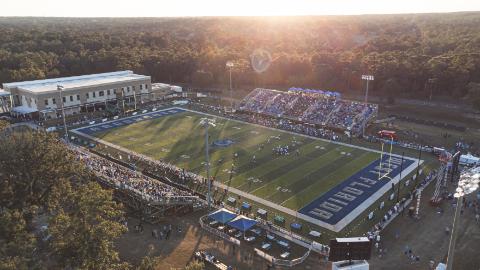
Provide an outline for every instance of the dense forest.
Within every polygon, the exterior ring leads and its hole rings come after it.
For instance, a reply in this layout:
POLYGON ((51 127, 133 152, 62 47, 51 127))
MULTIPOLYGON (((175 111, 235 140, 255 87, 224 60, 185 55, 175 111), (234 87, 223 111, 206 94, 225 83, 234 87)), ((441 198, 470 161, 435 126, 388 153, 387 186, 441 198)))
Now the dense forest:
POLYGON ((480 103, 480 12, 466 13, 404 15, 346 16, 262 18, 253 17, 207 18, 0 18, 0 83, 15 81, 84 74, 129 69, 139 73, 151 75, 154 82, 174 83, 196 87, 224 87, 228 85, 229 71, 225 64, 229 59, 235 63, 232 69, 234 87, 248 88, 257 86, 281 88, 285 89, 292 86, 336 90, 343 92, 361 93, 363 83, 360 78, 362 74, 376 75, 370 89, 373 93, 380 96, 399 96, 423 99, 445 97, 458 99, 463 98, 480 103), (259 72, 251 68, 251 56, 260 49, 270 54, 270 64, 265 71, 259 72))

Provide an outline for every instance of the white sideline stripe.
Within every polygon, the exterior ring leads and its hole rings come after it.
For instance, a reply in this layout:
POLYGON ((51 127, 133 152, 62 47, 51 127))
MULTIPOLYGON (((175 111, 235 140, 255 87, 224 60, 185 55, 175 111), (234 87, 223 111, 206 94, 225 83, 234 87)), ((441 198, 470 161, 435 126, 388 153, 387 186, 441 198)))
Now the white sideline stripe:
MULTIPOLYGON (((316 137, 307 135, 279 129, 270 127, 268 127, 253 123, 241 121, 236 119, 232 119, 221 116, 214 115, 202 112, 200 112, 184 108, 172 107, 175 108, 180 109, 191 112, 199 114, 207 115, 212 117, 219 118, 230 121, 238 122, 239 123, 253 125, 259 127, 268 129, 280 132, 287 133, 292 135, 299 136, 322 141, 352 148, 362 149, 361 150, 373 152, 381 154, 382 152, 378 150, 375 150, 370 148, 344 143, 316 137)), ((404 159, 408 159, 416 161, 419 159, 404 156, 404 159)), ((401 158, 401 155, 391 153, 392 156, 401 158)))
MULTIPOLYGON (((334 225, 329 224, 320 220, 316 219, 285 207, 271 202, 264 199, 245 192, 232 187, 228 187, 222 183, 213 182, 214 185, 233 192, 234 193, 243 197, 277 210, 324 228, 338 233, 387 192, 391 187, 385 185, 366 200, 354 209, 342 219, 334 225)), ((80 135, 92 140, 120 150, 127 153, 134 154, 148 160, 156 162, 156 160, 152 158, 111 143, 84 133, 77 128, 71 131, 72 132, 80 135)), ((283 131, 278 129, 270 128, 255 124, 252 124, 261 127, 282 132, 286 132, 297 136, 299 135, 305 137, 334 143, 339 145, 348 146, 368 151, 380 153, 380 151, 370 149, 322 139, 292 132, 283 131)), ((416 167, 416 161, 402 171, 403 178, 411 173, 416 167)), ((182 108, 172 107, 179 109, 195 113, 218 117, 216 116, 182 108)), ((220 118, 241 123, 251 124, 252 123, 221 117, 220 118)), ((391 181, 397 184, 400 180, 400 173, 391 181)), ((407 157, 403 158, 418 161, 418 159, 407 157)), ((394 154, 392 156, 402 157, 401 156, 394 154)), ((420 164, 422 164, 424 160, 420 160, 420 164)))
MULTIPOLYGON (((141 119, 145 121, 152 120, 151 118, 147 119, 142 119, 144 118, 140 116, 146 116, 153 115, 157 113, 171 110, 175 109, 176 110, 181 110, 180 112, 181 112, 185 111, 185 109, 176 107, 173 107, 164 109, 161 110, 153 111, 142 114, 133 115, 118 119, 114 119, 107 121, 81 127, 71 130, 72 131, 78 131, 81 129, 85 129, 94 127, 98 126, 107 125, 111 122, 113 126, 116 123, 121 122, 128 125, 128 124, 132 124, 138 122, 136 121, 132 121, 129 119, 134 118, 141 119)), ((174 114, 166 114, 160 113, 161 115, 157 117, 169 116, 174 114)), ((175 113, 179 113, 179 112, 175 112, 175 113)))

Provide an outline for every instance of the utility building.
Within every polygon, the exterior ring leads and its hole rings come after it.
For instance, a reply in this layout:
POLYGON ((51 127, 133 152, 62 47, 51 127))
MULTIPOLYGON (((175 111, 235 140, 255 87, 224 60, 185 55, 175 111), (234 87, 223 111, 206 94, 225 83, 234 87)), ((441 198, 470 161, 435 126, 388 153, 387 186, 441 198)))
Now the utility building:
POLYGON ((55 118, 61 116, 61 108, 63 103, 66 115, 97 110, 102 110, 106 108, 110 105, 116 106, 134 103, 141 103, 151 100, 151 76, 139 75, 127 70, 123 71, 77 76, 20 82, 4 83, 3 86, 4 90, 10 94, 11 112, 12 116, 17 116, 21 115, 37 119, 55 118))

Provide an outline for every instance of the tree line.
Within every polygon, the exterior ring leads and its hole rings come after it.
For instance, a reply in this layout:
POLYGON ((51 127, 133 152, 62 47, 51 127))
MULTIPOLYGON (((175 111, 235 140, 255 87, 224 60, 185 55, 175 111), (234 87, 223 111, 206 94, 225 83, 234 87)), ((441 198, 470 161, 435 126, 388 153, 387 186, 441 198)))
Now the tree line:
POLYGON ((195 87, 227 87, 229 80, 229 71, 225 64, 229 60, 233 61, 233 84, 235 88, 269 87, 285 89, 293 86, 333 90, 360 94, 364 88, 361 74, 371 74, 375 76, 370 89, 374 95, 394 97, 406 97, 424 99, 443 97, 460 99, 465 98, 480 104, 480 12, 465 13, 401 15, 260 18, 256 17, 236 18, 0 18, 0 82, 6 82, 95 73, 127 69, 152 76, 154 82, 175 83, 195 87), (266 71, 259 73, 251 67, 251 56, 258 48, 267 51, 271 54, 271 63, 266 71))
MULTIPOLYGON (((124 207, 112 199, 112 191, 101 188, 92 173, 88 171, 55 135, 28 130, 24 131, 11 131, 7 122, 0 119, 0 194, 0 269, 5 270, 41 269, 130 270, 155 270, 161 258, 155 257, 152 248, 137 266, 120 259, 115 241, 128 231, 122 220, 126 217, 124 207)), ((194 263, 184 269, 203 269, 203 263, 194 263)))

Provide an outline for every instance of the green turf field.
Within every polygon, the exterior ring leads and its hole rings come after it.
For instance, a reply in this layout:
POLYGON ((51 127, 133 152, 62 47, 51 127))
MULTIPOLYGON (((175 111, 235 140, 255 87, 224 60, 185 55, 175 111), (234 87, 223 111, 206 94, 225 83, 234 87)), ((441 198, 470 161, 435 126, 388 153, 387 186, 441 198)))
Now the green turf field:
MULTIPOLYGON (((216 127, 209 127, 210 142, 223 139, 229 139, 235 141, 232 145, 225 147, 210 147, 211 173, 217 181, 294 210, 298 210, 379 157, 377 153, 292 134, 255 125, 220 118, 216 118, 216 127), (290 155, 277 155, 273 153, 273 147, 289 145, 290 155), (236 152, 239 157, 233 157, 236 152)), ((94 134, 98 138, 156 159, 162 159, 193 172, 205 175, 205 128, 198 123, 204 115, 192 112, 184 112, 111 129, 94 134)))

